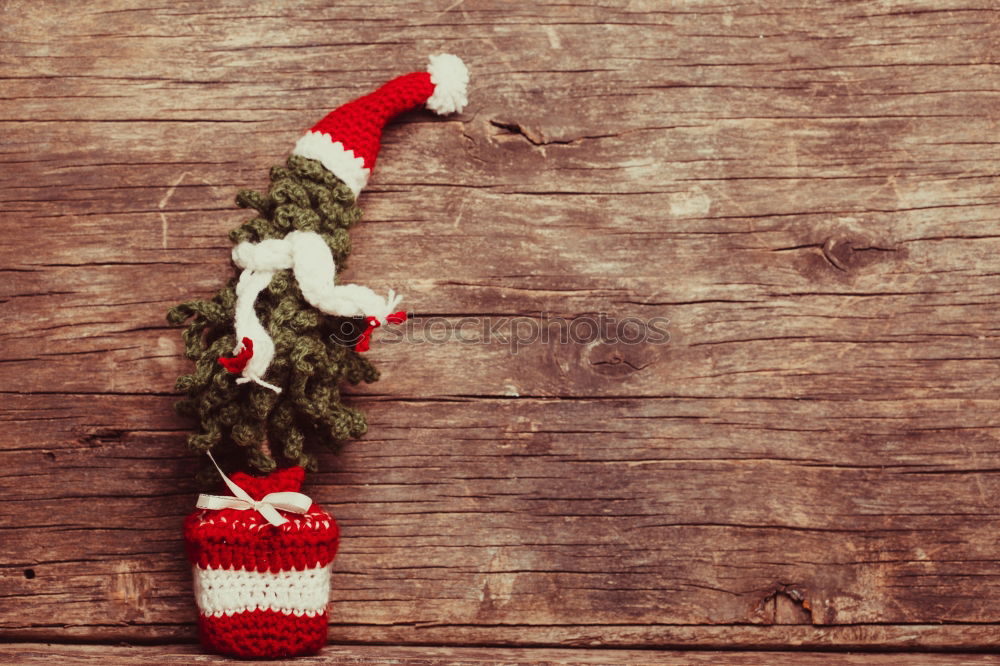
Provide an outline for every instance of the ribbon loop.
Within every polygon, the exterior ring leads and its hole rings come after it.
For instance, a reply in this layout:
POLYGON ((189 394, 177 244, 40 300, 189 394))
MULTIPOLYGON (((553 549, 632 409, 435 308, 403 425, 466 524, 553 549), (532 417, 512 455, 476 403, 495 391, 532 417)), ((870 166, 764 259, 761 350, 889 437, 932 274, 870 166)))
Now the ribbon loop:
POLYGON ((230 509, 243 510, 254 510, 261 514, 271 525, 280 526, 290 521, 278 512, 278 510, 294 513, 305 514, 312 505, 312 499, 302 493, 286 491, 269 493, 260 500, 255 500, 243 489, 223 473, 211 453, 207 452, 208 456, 234 497, 200 494, 196 503, 196 508, 214 510, 230 509))

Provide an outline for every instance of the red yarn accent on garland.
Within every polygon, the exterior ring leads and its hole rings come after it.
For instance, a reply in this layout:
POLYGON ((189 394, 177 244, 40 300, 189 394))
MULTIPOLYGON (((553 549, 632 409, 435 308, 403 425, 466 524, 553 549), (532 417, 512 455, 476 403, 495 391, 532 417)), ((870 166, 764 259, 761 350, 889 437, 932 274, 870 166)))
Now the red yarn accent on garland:
POLYGON ((365 329, 361 334, 355 346, 355 351, 360 352, 365 352, 369 350, 372 333, 380 324, 376 317, 368 316, 366 319, 367 325, 365 329))
MULTIPOLYGON (((360 336, 354 348, 356 352, 365 352, 369 350, 371 337, 374 329, 382 325, 376 317, 370 316, 366 318, 367 326, 360 336)), ((387 323, 394 324, 399 324, 406 321, 407 315, 405 311, 399 311, 386 316, 387 323)))
POLYGON ((218 362, 224 366, 227 371, 233 374, 240 374, 242 372, 253 355, 253 344, 251 339, 247 337, 242 337, 242 350, 233 358, 219 357, 218 362))

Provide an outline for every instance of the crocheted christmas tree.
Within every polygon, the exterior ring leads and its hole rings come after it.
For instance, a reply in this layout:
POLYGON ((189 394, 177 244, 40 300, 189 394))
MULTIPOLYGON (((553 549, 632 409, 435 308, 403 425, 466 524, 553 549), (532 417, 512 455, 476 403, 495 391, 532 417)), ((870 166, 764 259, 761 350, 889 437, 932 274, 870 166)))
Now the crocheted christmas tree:
MULTIPOLYGON (((278 454, 289 463, 315 469, 315 455, 305 452, 307 442, 329 448, 364 434, 367 427, 363 413, 342 403, 340 388, 344 383, 374 382, 379 377, 374 365, 352 346, 365 323, 352 318, 324 316, 305 299, 290 270, 276 272, 256 300, 255 311, 274 343, 274 357, 269 367, 268 381, 283 388, 280 393, 254 382, 235 383, 230 367, 220 361, 238 345, 233 324, 237 299, 237 279, 233 279, 210 300, 190 300, 171 309, 167 320, 176 325, 190 319, 184 337, 186 356, 195 362, 195 371, 178 378, 177 388, 188 396, 177 404, 179 413, 197 419, 199 429, 188 437, 188 445, 195 452, 213 451, 222 463, 239 465, 244 459, 254 469, 268 473, 276 468, 278 454)), ((292 154, 284 167, 272 167, 267 194, 241 190, 236 199, 239 206, 255 209, 257 215, 229 233, 234 243, 282 239, 291 231, 314 232, 330 249, 338 273, 345 268, 350 249, 349 228, 362 217, 353 192, 318 161, 292 154)))
POLYGON ((275 470, 279 459, 314 470, 317 459, 306 448, 333 447, 364 434, 367 426, 363 413, 342 403, 340 386, 375 381, 379 373, 360 353, 367 350, 373 328, 403 321, 405 313, 394 311, 400 299, 392 290, 384 297, 364 286, 336 284, 351 248, 348 229, 362 217, 355 201, 375 166, 383 126, 399 113, 422 105, 442 115, 461 110, 466 102, 467 70, 459 58, 448 54, 431 57, 428 70, 400 76, 374 92, 333 110, 299 140, 285 167, 272 167, 268 192, 240 191, 236 204, 256 210, 256 215, 229 234, 234 243, 233 260, 243 272, 209 300, 192 300, 174 307, 167 316, 172 325, 190 321, 184 334, 186 356, 195 362, 195 370, 178 378, 177 388, 188 396, 177 405, 180 412, 197 420, 199 429, 188 437, 189 448, 197 452, 213 451, 225 467, 246 463, 262 473, 275 470))
POLYGON ((466 102, 467 70, 455 55, 432 56, 428 70, 398 77, 375 92, 333 110, 299 140, 285 166, 272 167, 267 192, 241 191, 236 204, 254 210, 256 215, 231 232, 232 260, 241 272, 211 298, 194 300, 175 306, 167 315, 171 324, 188 324, 183 334, 186 356, 195 363, 194 371, 179 378, 176 387, 187 395, 177 405, 179 412, 196 420, 197 428, 188 438, 189 448, 222 465, 218 470, 232 496, 200 495, 196 510, 185 520, 185 539, 199 611, 199 633, 206 648, 243 657, 285 657, 315 652, 326 642, 331 565, 340 540, 336 520, 299 491, 306 469, 316 468, 315 449, 361 436, 367 427, 363 413, 343 403, 341 386, 377 380, 378 373, 364 355, 375 327, 405 321, 405 313, 394 311, 400 299, 391 289, 383 296, 367 287, 338 281, 350 251, 349 229, 362 217, 355 201, 374 169, 383 126, 396 114, 421 105, 442 114, 460 111, 466 102), (269 474, 261 479, 241 472, 227 477, 222 469, 244 468, 269 474))

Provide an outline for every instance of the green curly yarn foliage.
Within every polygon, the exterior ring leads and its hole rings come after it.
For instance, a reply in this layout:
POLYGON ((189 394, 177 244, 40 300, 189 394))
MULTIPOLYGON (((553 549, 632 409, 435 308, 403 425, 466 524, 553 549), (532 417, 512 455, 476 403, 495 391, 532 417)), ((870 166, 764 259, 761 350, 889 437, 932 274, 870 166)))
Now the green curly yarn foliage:
MULTIPOLYGON (((363 412, 343 405, 339 388, 342 383, 374 382, 379 373, 363 356, 335 341, 333 334, 337 319, 320 314, 303 297, 290 270, 277 271, 269 286, 260 294, 256 306, 259 319, 275 342, 275 355, 266 380, 284 388, 280 395, 254 383, 238 384, 217 359, 231 354, 236 343, 233 326, 236 277, 209 300, 190 300, 171 309, 166 318, 174 326, 189 322, 183 334, 186 356, 195 362, 194 372, 179 377, 175 387, 187 396, 175 405, 179 413, 196 419, 200 427, 187 438, 190 449, 196 452, 212 451, 221 463, 269 472, 277 467, 279 458, 315 471, 317 458, 306 451, 320 444, 334 448, 365 433, 367 426, 363 412)), ((324 238, 332 252, 339 273, 350 251, 348 229, 362 217, 351 190, 316 161, 291 155, 285 167, 272 167, 267 194, 241 190, 235 200, 240 207, 255 209, 257 215, 229 233, 232 243, 279 238, 294 230, 316 232, 324 238)))

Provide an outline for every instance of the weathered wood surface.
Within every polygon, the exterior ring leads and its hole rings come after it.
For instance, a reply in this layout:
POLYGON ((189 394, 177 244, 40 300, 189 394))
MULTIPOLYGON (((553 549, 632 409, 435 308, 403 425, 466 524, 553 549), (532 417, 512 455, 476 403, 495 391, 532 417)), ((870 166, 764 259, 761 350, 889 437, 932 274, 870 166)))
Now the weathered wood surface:
POLYGON ((0 6, 0 196, 2 200, 0 371, 0 637, 10 640, 191 641, 194 615, 179 529, 196 491, 182 441, 187 425, 170 410, 173 379, 184 370, 179 334, 162 323, 169 304, 212 292, 230 272, 225 232, 245 216, 230 204, 236 188, 264 185, 267 171, 319 115, 443 49, 463 55, 474 74, 470 107, 454 120, 412 114, 388 132, 357 230, 349 277, 378 288, 398 287, 418 316, 408 344, 373 344, 384 380, 355 394, 371 418, 371 434, 325 462, 308 490, 337 513, 345 531, 331 607, 332 639, 365 643, 729 648, 798 646, 984 649, 1000 645, 998 340, 1000 279, 998 108, 1000 11, 993 1, 513 4, 470 0, 327 7, 308 2, 139 4, 104 0, 67 9, 62 3, 9 0, 0 6), (472 316, 578 319, 596 315, 669 319, 669 344, 502 344, 420 342, 428 328, 472 316))
MULTIPOLYGON (((775 652, 616 650, 599 650, 489 647, 467 648, 408 646, 352 646, 328 646, 320 656, 297 658, 295 664, 380 664, 432 666, 443 664, 455 665, 584 664, 655 664, 669 666, 684 666, 692 664, 723 664, 734 666, 807 666, 835 663, 847 666, 895 666, 903 662, 908 666, 978 666, 1000 663, 1000 657, 982 654, 864 654, 804 652, 775 652)), ((27 643, 0 647, 0 659, 26 665, 59 663, 71 666, 78 664, 99 664, 113 666, 138 662, 162 664, 232 664, 233 660, 201 653, 195 646, 146 646, 142 647, 42 644, 27 643)), ((286 661, 254 661, 262 666, 290 663, 286 661)))

